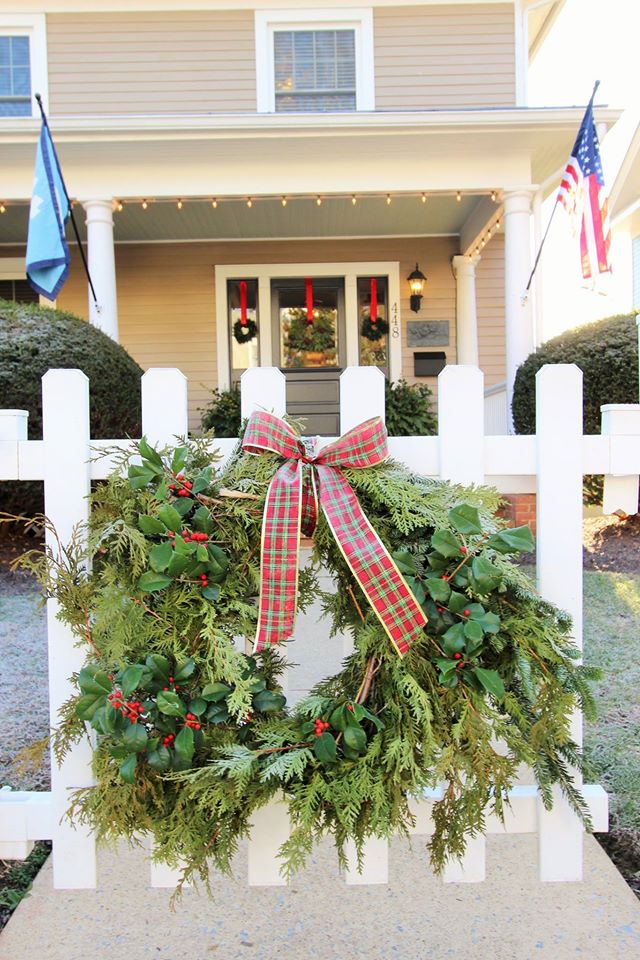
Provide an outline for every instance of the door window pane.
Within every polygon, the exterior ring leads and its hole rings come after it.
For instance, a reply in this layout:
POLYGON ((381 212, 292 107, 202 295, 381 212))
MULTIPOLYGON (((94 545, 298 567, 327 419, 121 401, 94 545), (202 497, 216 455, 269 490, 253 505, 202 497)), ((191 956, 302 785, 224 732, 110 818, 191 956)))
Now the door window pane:
POLYGON ((281 366, 287 368, 318 367, 333 367, 339 365, 338 315, 341 281, 323 278, 312 281, 313 303, 311 323, 307 315, 305 278, 273 281, 273 288, 276 299, 279 328, 281 366))
POLYGON ((355 31, 351 29, 341 30, 319 30, 275 31, 274 36, 274 67, 276 112, 311 112, 348 111, 356 109, 355 52, 355 31))
POLYGON ((231 359, 231 365, 235 380, 245 370, 259 365, 258 289, 258 282, 256 278, 246 280, 228 280, 227 285, 227 291, 229 334, 231 359), (246 284, 245 290, 246 304, 246 325, 242 325, 242 304, 243 292, 241 287, 242 283, 246 284))
POLYGON ((39 304, 39 294, 35 292, 27 280, 15 279, 0 280, 0 299, 8 300, 26 304, 39 304))
POLYGON ((29 36, 0 36, 0 116, 31 116, 31 83, 29 61, 29 36))
POLYGON ((360 364, 364 366, 378 366, 388 375, 388 277, 360 277, 357 281, 360 364), (374 324, 371 309, 372 278, 376 280, 375 297, 377 299, 376 320, 374 324))

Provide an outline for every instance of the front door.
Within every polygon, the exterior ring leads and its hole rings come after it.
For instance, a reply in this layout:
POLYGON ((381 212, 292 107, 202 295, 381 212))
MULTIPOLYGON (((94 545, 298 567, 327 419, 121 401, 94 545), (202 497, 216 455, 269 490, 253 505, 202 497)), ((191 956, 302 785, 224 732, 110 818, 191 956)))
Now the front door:
POLYGON ((303 431, 305 435, 339 436, 339 377, 345 364, 346 344, 345 339, 344 278, 297 278, 275 279, 271 281, 273 350, 274 361, 285 375, 287 386, 287 414, 304 420, 303 431))

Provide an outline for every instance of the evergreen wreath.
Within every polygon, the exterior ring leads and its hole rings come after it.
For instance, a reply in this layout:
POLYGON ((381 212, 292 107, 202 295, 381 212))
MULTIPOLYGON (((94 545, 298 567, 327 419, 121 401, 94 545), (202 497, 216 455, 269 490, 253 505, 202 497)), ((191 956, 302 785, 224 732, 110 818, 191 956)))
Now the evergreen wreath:
POLYGON ((383 336, 387 334, 389 327, 387 320, 383 318, 378 317, 375 323, 370 319, 372 318, 368 315, 363 318, 361 326, 361 335, 371 341, 377 341, 383 336))
POLYGON ((65 705, 51 739, 58 762, 90 726, 98 734, 93 764, 97 785, 75 791, 68 816, 91 827, 100 841, 124 837, 134 844, 145 830, 153 836, 155 858, 207 883, 210 865, 228 872, 240 838, 249 833, 253 811, 284 792, 293 830, 280 852, 285 876, 300 869, 320 836, 332 834, 343 865, 347 840, 354 840, 360 858, 365 839, 408 832, 413 820, 408 800, 444 781, 444 795, 434 805, 430 857, 435 868, 464 853, 466 838, 483 831, 488 811, 501 815, 522 762, 534 770, 544 803, 550 807, 554 783, 588 826, 588 811, 570 770, 583 768, 581 752, 568 733, 572 710, 594 711, 588 683, 595 673, 578 663, 567 616, 539 597, 511 557, 533 547, 528 527, 505 529, 494 515, 500 496, 489 488, 468 489, 414 475, 395 462, 343 473, 429 619, 420 637, 401 659, 361 593, 323 517, 319 516, 314 543, 315 567, 299 570, 299 607, 303 609, 320 593, 315 574, 320 565, 334 574, 340 589, 321 596, 330 629, 351 632, 356 649, 336 675, 325 679, 298 705, 289 710, 278 680, 286 664, 273 648, 251 656, 237 650, 237 637, 253 638, 256 629, 261 527, 267 487, 281 461, 276 455, 250 456, 239 447, 224 468, 212 464, 205 440, 158 452, 143 440, 128 452, 117 451, 115 471, 92 495, 87 550, 79 532, 57 551, 26 554, 21 563, 34 571, 87 651, 87 664, 74 679, 78 691, 65 705), (129 465, 132 453, 140 456, 141 465, 129 465))
POLYGON ((241 344, 247 343, 256 337, 258 329, 257 324, 253 319, 248 318, 243 326, 240 320, 235 321, 233 328, 233 335, 237 342, 241 344))

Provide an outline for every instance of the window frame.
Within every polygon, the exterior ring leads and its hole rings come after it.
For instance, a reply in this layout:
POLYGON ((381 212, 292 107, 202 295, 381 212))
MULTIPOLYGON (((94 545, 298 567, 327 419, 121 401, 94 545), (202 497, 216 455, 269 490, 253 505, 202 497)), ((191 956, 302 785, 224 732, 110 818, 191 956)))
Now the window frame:
MULTIPOLYGON (((330 9, 255 11, 256 75, 257 113, 276 113, 274 33, 281 31, 312 31, 353 29, 355 45, 356 112, 375 109, 373 22, 373 12, 371 8, 346 8, 342 10, 330 9)), ((326 111, 313 111, 309 114, 322 113, 326 111)), ((286 112, 280 112, 278 116, 284 116, 286 112)), ((353 111, 339 111, 349 113, 353 111)))
POLYGON ((44 109, 48 112, 48 76, 46 30, 45 14, 0 14, 0 36, 28 36, 30 41, 29 48, 29 59, 31 90, 31 113, 21 116, 6 116, 0 115, 0 122, 5 121, 13 122, 38 118, 40 113, 35 96, 35 92, 41 95, 44 109))

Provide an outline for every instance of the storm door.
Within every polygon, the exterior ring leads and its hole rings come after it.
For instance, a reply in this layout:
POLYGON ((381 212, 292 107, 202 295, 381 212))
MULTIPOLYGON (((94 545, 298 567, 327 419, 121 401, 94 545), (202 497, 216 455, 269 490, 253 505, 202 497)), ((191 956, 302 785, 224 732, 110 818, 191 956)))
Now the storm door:
POLYGON ((274 361, 284 374, 287 382, 287 411, 291 416, 304 418, 304 435, 339 435, 339 377, 346 362, 344 290, 344 278, 298 277, 271 280, 273 351, 274 361))

